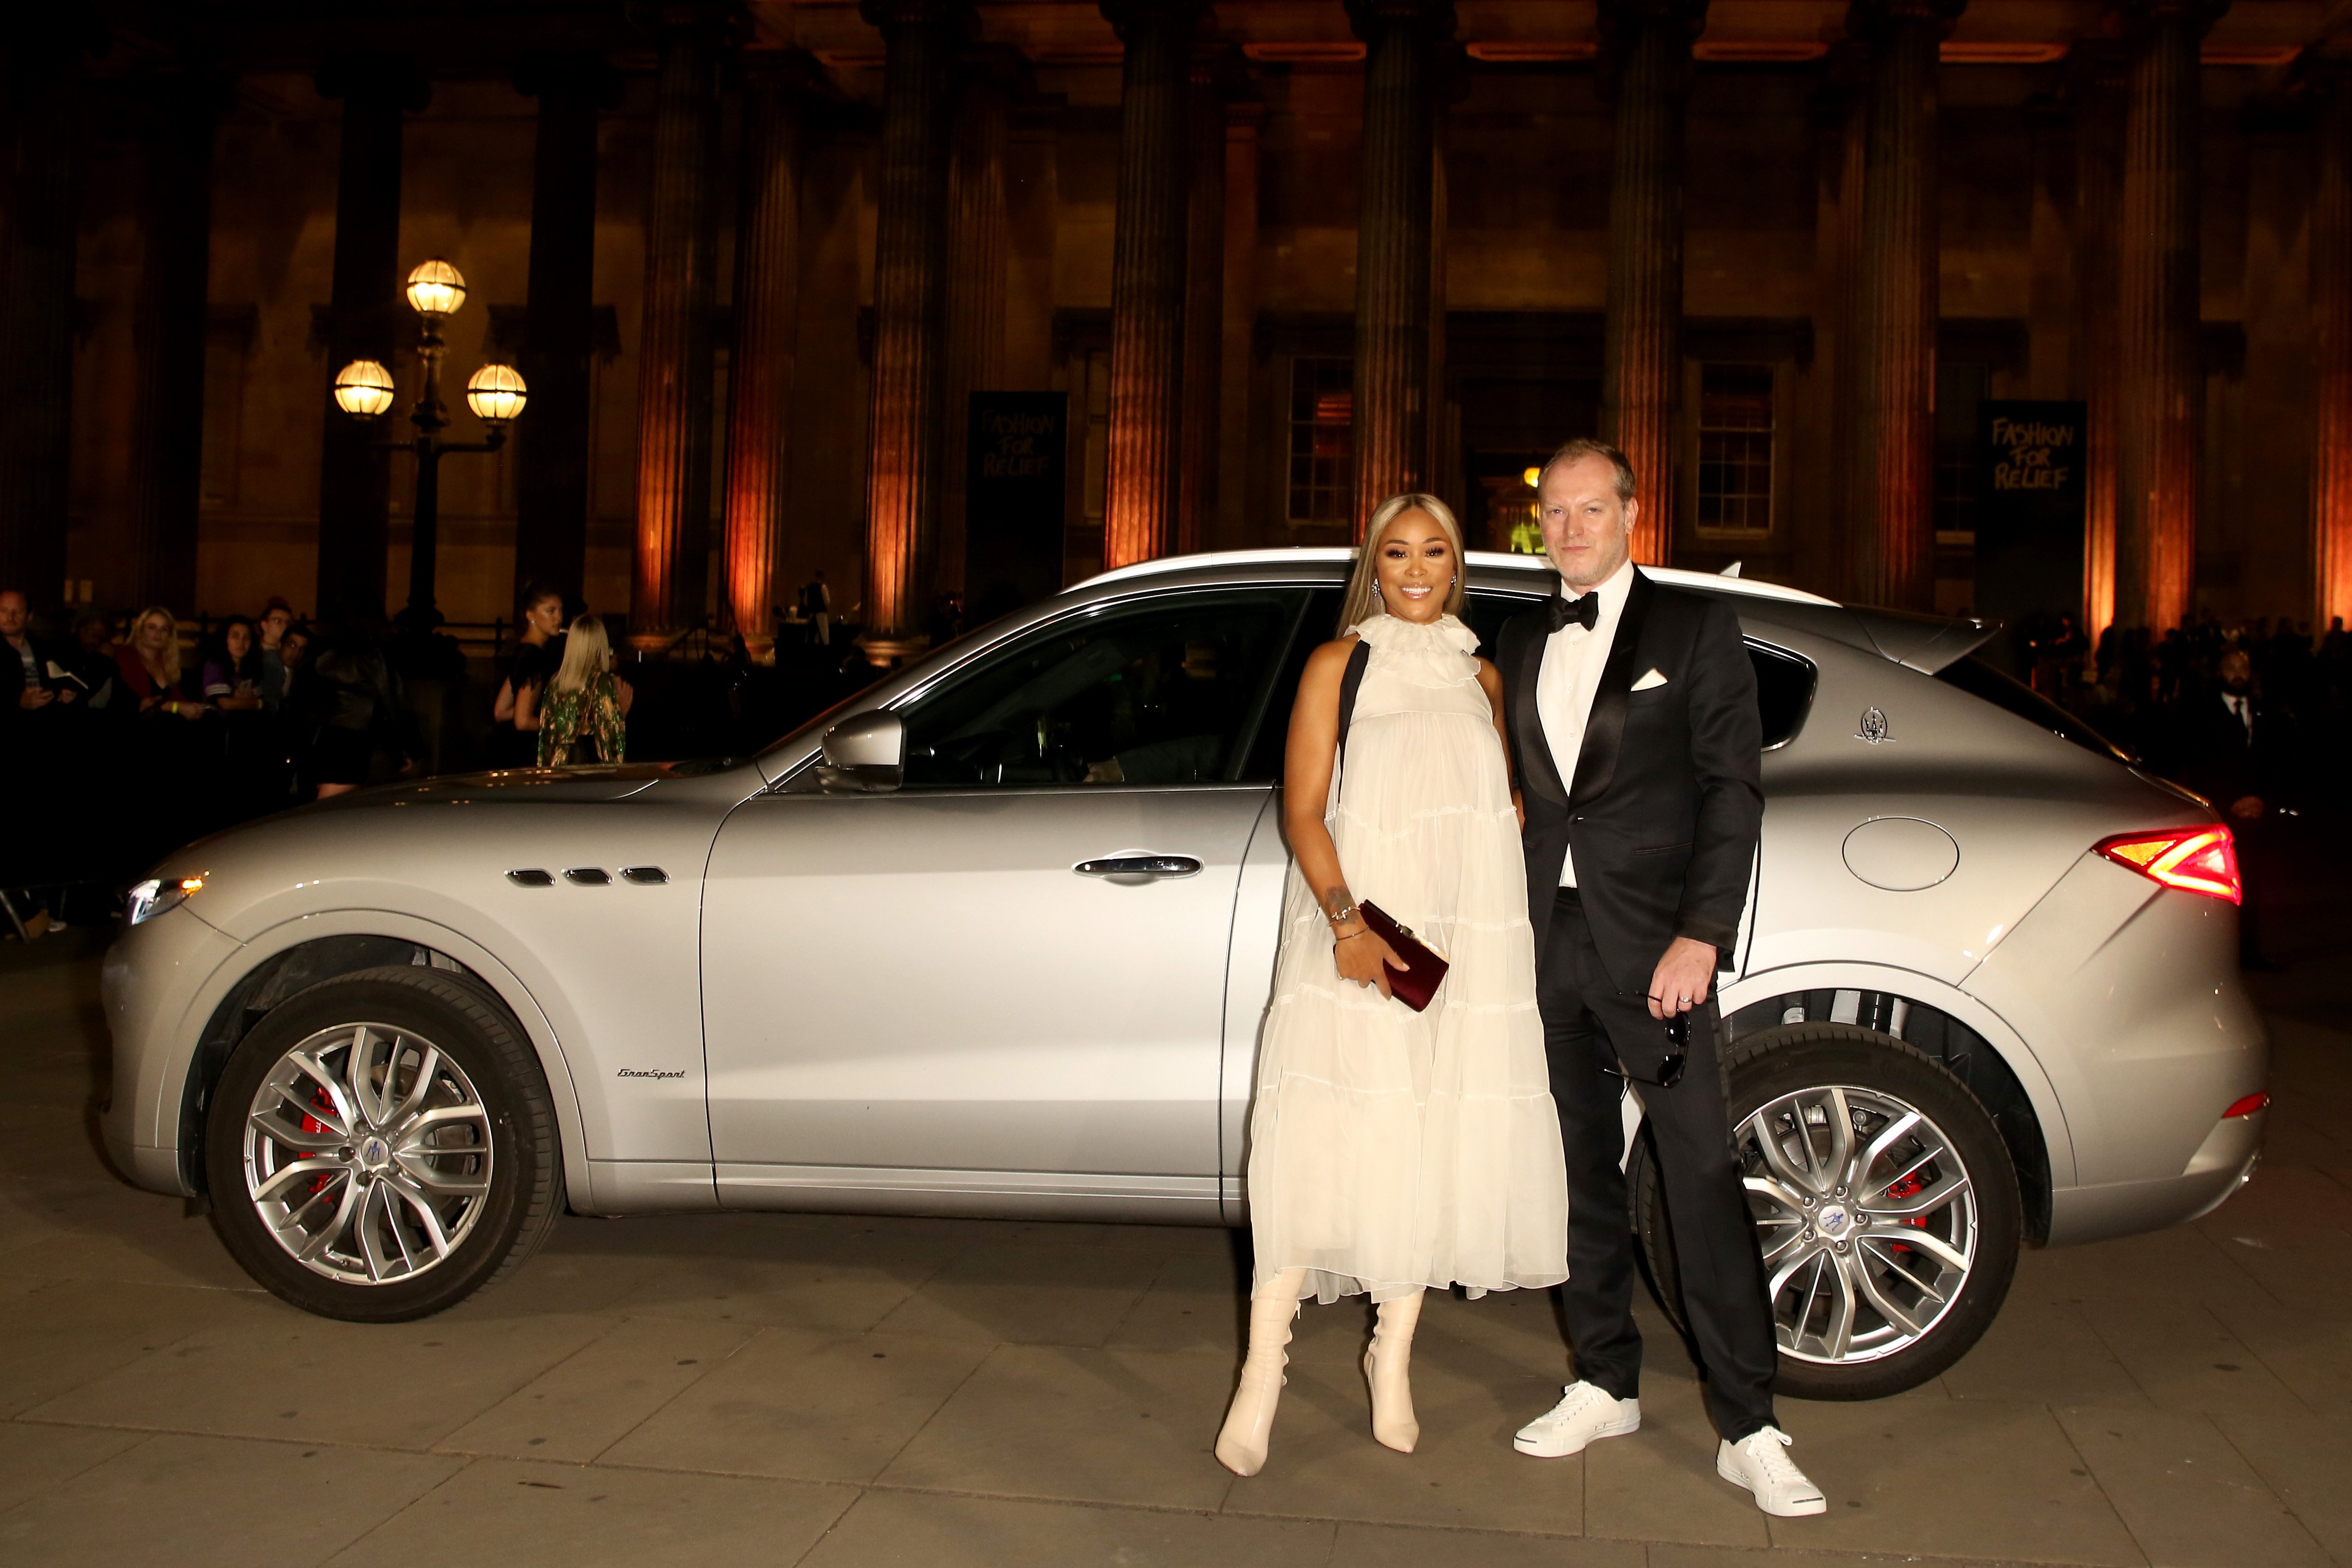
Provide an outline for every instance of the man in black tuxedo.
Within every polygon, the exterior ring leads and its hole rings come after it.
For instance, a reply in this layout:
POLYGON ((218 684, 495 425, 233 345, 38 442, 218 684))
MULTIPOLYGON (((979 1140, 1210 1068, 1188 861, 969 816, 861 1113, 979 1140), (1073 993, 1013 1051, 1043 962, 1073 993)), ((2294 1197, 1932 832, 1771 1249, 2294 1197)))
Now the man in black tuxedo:
POLYGON ((2190 701, 2186 710, 2184 779, 2222 812, 2235 838, 2242 885, 2239 923, 2241 964, 2248 970, 2272 969, 2263 953, 2261 938, 2261 895, 2267 890, 2270 830, 2279 792, 2275 784, 2280 722, 2253 689, 2252 659, 2244 648, 2232 647, 2221 658, 2219 687, 2190 701))
POLYGON ((1629 545, 1639 510, 1631 463, 1612 447, 1581 439, 1560 447, 1538 479, 1539 520, 1561 596, 1506 624, 1497 647, 1521 806, 1539 1005, 1566 1153, 1570 1198, 1566 1320, 1579 1377, 1555 1409, 1518 1433, 1515 1446, 1536 1458, 1578 1453, 1592 1439, 1636 1431, 1642 1341, 1631 1313, 1635 1268, 1622 1163, 1621 1094, 1627 1076, 1636 1081, 1660 1162, 1690 1328, 1703 1359, 1708 1408, 1719 1433, 1718 1474, 1748 1488, 1769 1514, 1822 1513, 1824 1500, 1788 1457, 1770 1398, 1778 1355, 1757 1240, 1732 1150, 1718 1064, 1713 980, 1734 947, 1761 829, 1760 733, 1754 679, 1737 617, 1727 605, 1660 585, 1631 564, 1629 545), (1686 1047, 1668 1033, 1685 1026, 1686 1047))

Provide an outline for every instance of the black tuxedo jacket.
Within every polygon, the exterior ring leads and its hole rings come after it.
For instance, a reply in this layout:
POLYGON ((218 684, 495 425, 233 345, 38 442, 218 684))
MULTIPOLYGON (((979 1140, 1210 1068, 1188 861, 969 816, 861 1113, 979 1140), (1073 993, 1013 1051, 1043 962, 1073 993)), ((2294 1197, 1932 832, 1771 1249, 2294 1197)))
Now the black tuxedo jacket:
POLYGON ((1735 611, 1721 602, 1659 585, 1637 569, 1593 700, 1570 790, 1556 764, 1538 712, 1538 679, 1549 632, 1542 608, 1511 618, 1497 637, 1497 661, 1505 681, 1513 765, 1527 816, 1524 837, 1531 918, 1540 955, 1565 856, 1572 848, 1580 889, 1602 962, 1620 992, 1645 993, 1660 956, 1677 935, 1713 944, 1727 962, 1746 899, 1761 825, 1760 731, 1754 675, 1735 611), (1632 685, 1654 668, 1665 684, 1635 693, 1632 685))

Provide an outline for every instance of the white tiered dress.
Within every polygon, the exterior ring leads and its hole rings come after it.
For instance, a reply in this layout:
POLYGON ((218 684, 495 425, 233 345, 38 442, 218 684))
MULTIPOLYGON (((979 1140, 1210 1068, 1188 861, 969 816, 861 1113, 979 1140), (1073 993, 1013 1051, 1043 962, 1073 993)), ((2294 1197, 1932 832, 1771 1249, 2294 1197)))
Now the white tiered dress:
POLYGON ((1262 1037, 1247 1171, 1258 1281, 1297 1266, 1310 1270, 1306 1291, 1326 1302, 1360 1292, 1379 1302, 1420 1288, 1543 1288, 1564 1280, 1567 1202, 1560 1131, 1548 1084, 1519 832, 1492 708, 1477 679, 1475 634, 1451 615, 1422 626, 1381 614, 1353 628, 1370 647, 1342 763, 1325 812, 1347 885, 1357 900, 1374 903, 1450 961, 1450 972, 1424 1013, 1338 975, 1331 931, 1297 866, 1289 873, 1275 991, 1262 1037))

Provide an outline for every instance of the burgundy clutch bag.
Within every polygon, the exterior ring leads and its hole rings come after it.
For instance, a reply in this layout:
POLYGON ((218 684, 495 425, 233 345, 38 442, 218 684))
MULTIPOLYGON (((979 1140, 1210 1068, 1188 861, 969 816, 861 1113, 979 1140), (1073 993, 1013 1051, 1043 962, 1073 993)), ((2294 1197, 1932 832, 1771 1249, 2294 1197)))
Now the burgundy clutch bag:
POLYGON ((1418 940, 1412 932, 1368 901, 1360 903, 1357 910, 1367 925, 1408 967, 1405 971, 1389 970, 1388 976, 1391 994, 1418 1014, 1426 1009, 1449 969, 1448 962, 1418 940))

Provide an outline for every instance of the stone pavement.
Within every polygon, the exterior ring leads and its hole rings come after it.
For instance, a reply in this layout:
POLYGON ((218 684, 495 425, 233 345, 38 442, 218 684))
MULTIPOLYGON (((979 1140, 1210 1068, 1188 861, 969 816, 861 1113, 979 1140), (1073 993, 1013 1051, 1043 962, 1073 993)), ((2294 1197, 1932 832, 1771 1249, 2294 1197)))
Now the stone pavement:
POLYGON ((565 1219, 544 1253, 507 1286, 436 1320, 370 1328, 306 1317, 253 1289, 184 1205, 121 1185, 94 1152, 106 1058, 90 932, 0 952, 0 1561, 14 1564, 1546 1564, 1712 1568, 1913 1561, 2214 1565, 2352 1563, 2352 1036, 2335 1029, 2336 959, 2320 952, 2264 984, 2279 1048, 2269 1159, 2252 1185, 2200 1226, 2089 1247, 2029 1254, 1990 1339, 1937 1384, 1881 1404, 1784 1404, 1800 1458, 1832 1500, 1825 1518, 1770 1522, 1721 1480, 1689 1367, 1654 1312, 1643 1433, 1560 1461, 1515 1456, 1510 1433, 1556 1398, 1564 1359, 1549 1297, 1432 1300, 1414 1356, 1423 1447, 1408 1458, 1372 1444, 1356 1360, 1369 1328, 1361 1307, 1307 1308, 1266 1473, 1236 1481, 1209 1454, 1238 1358, 1243 1276, 1236 1239, 1218 1231, 800 1216, 565 1219))

